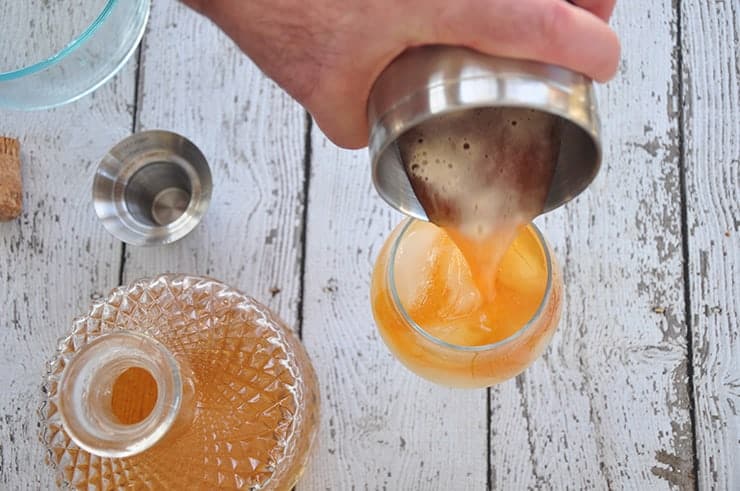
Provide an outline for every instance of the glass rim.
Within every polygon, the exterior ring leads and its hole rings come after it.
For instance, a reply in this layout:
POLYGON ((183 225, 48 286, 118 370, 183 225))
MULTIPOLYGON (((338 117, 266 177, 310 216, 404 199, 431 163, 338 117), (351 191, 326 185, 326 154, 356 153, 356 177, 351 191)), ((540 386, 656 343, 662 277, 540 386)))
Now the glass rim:
POLYGON ((6 72, 0 71, 0 81, 8 81, 18 79, 44 70, 58 63, 75 51, 83 44, 90 39, 95 32, 99 29, 111 12, 115 5, 120 0, 107 0, 106 4, 93 22, 79 35, 69 42, 66 46, 56 53, 47 58, 24 67, 6 72))
MULTIPOLYGON (((51 400, 55 401, 64 430, 76 445, 91 454, 106 458, 125 458, 140 454, 160 442, 174 425, 181 411, 185 389, 181 366, 171 351, 152 335, 128 329, 116 329, 109 332, 102 333, 81 347, 65 367, 58 381, 59 388, 51 400), (161 359, 148 365, 138 360, 136 363, 127 358, 123 367, 144 369, 152 376, 157 386, 157 399, 149 414, 138 422, 127 424, 114 421, 106 422, 108 431, 114 431, 116 435, 107 434, 105 439, 88 429, 88 425, 79 422, 85 417, 69 417, 76 416, 74 407, 68 409, 62 393, 75 394, 75 380, 69 381, 71 367, 87 363, 79 356, 99 349, 112 341, 128 338, 130 342, 139 342, 161 359)), ((111 368, 112 363, 92 367, 99 372, 111 368)))
POLYGON ((539 228, 533 223, 526 225, 532 228, 538 241, 544 252, 547 275, 546 287, 537 309, 529 320, 510 336, 496 342, 483 345, 467 346, 450 343, 431 334, 413 320, 408 313, 402 303, 396 288, 395 273, 395 261, 398 249, 402 240, 412 223, 423 221, 413 218, 407 218, 393 244, 390 251, 387 269, 387 277, 388 285, 394 307, 408 325, 430 342, 447 349, 464 352, 480 352, 492 350, 501 347, 518 339, 532 328, 542 316, 551 295, 553 286, 553 265, 549 245, 539 228))

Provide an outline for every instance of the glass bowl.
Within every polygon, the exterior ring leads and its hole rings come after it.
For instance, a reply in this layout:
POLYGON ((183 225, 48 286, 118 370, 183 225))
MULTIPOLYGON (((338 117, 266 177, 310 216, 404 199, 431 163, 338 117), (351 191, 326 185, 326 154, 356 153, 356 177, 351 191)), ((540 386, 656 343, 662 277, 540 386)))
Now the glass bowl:
POLYGON ((151 0, 70 0, 50 2, 46 0, 0 0, 0 16, 4 25, 0 32, 0 109, 28 110, 49 108, 72 102, 95 90, 112 77, 132 55, 143 35, 149 14, 151 0))

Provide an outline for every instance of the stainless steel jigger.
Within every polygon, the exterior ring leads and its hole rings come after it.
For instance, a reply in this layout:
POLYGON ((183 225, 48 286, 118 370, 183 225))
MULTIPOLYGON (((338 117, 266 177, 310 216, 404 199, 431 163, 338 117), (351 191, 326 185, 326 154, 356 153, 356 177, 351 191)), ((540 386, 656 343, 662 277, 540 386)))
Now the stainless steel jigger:
MULTIPOLYGON (((393 207, 410 216, 424 220, 428 219, 409 182, 398 146, 398 138, 410 129, 443 115, 468 111, 472 117, 474 111, 481 108, 507 107, 526 108, 555 115, 563 119, 560 148, 554 174, 543 212, 551 210, 574 198, 590 184, 597 174, 601 161, 600 125, 592 83, 587 77, 564 68, 535 62, 492 57, 466 48, 445 46, 427 46, 408 50, 388 66, 375 83, 369 99, 368 112, 370 135, 369 147, 372 163, 372 178, 377 191, 393 207)), ((485 138, 485 129, 469 138, 485 138)))
POLYGON ((167 244, 180 239, 194 229, 205 213, 210 201, 212 186, 211 174, 206 159, 195 145, 184 137, 170 132, 157 130, 137 133, 117 144, 102 160, 95 175, 93 186, 93 196, 96 213, 107 230, 117 238, 129 244, 145 246, 167 244))

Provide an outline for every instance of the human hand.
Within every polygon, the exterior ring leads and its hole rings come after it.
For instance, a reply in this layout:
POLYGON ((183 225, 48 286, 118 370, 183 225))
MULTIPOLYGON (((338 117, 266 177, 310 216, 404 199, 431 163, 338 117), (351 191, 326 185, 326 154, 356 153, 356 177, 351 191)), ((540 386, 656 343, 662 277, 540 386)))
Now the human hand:
POLYGON ((607 24, 616 0, 576 0, 571 3, 559 0, 188 0, 182 1, 206 15, 219 25, 256 64, 308 110, 326 135, 340 147, 361 148, 368 142, 367 100, 373 84, 385 67, 408 47, 437 44, 465 46, 488 54, 514 58, 535 60, 567 67, 603 83, 613 77, 618 65, 620 49, 618 38, 607 24))

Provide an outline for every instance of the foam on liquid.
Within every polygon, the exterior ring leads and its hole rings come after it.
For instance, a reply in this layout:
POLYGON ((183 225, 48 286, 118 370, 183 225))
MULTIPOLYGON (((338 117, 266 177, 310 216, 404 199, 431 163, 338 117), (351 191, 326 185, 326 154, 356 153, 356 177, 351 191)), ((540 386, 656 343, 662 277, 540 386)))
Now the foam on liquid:
POLYGON ((463 254, 483 303, 492 303, 496 293, 496 278, 501 260, 521 230, 542 212, 559 153, 560 131, 559 118, 542 112, 517 108, 484 108, 446 115, 423 124, 404 134, 399 140, 399 148, 412 186, 430 221, 444 229, 463 254))

